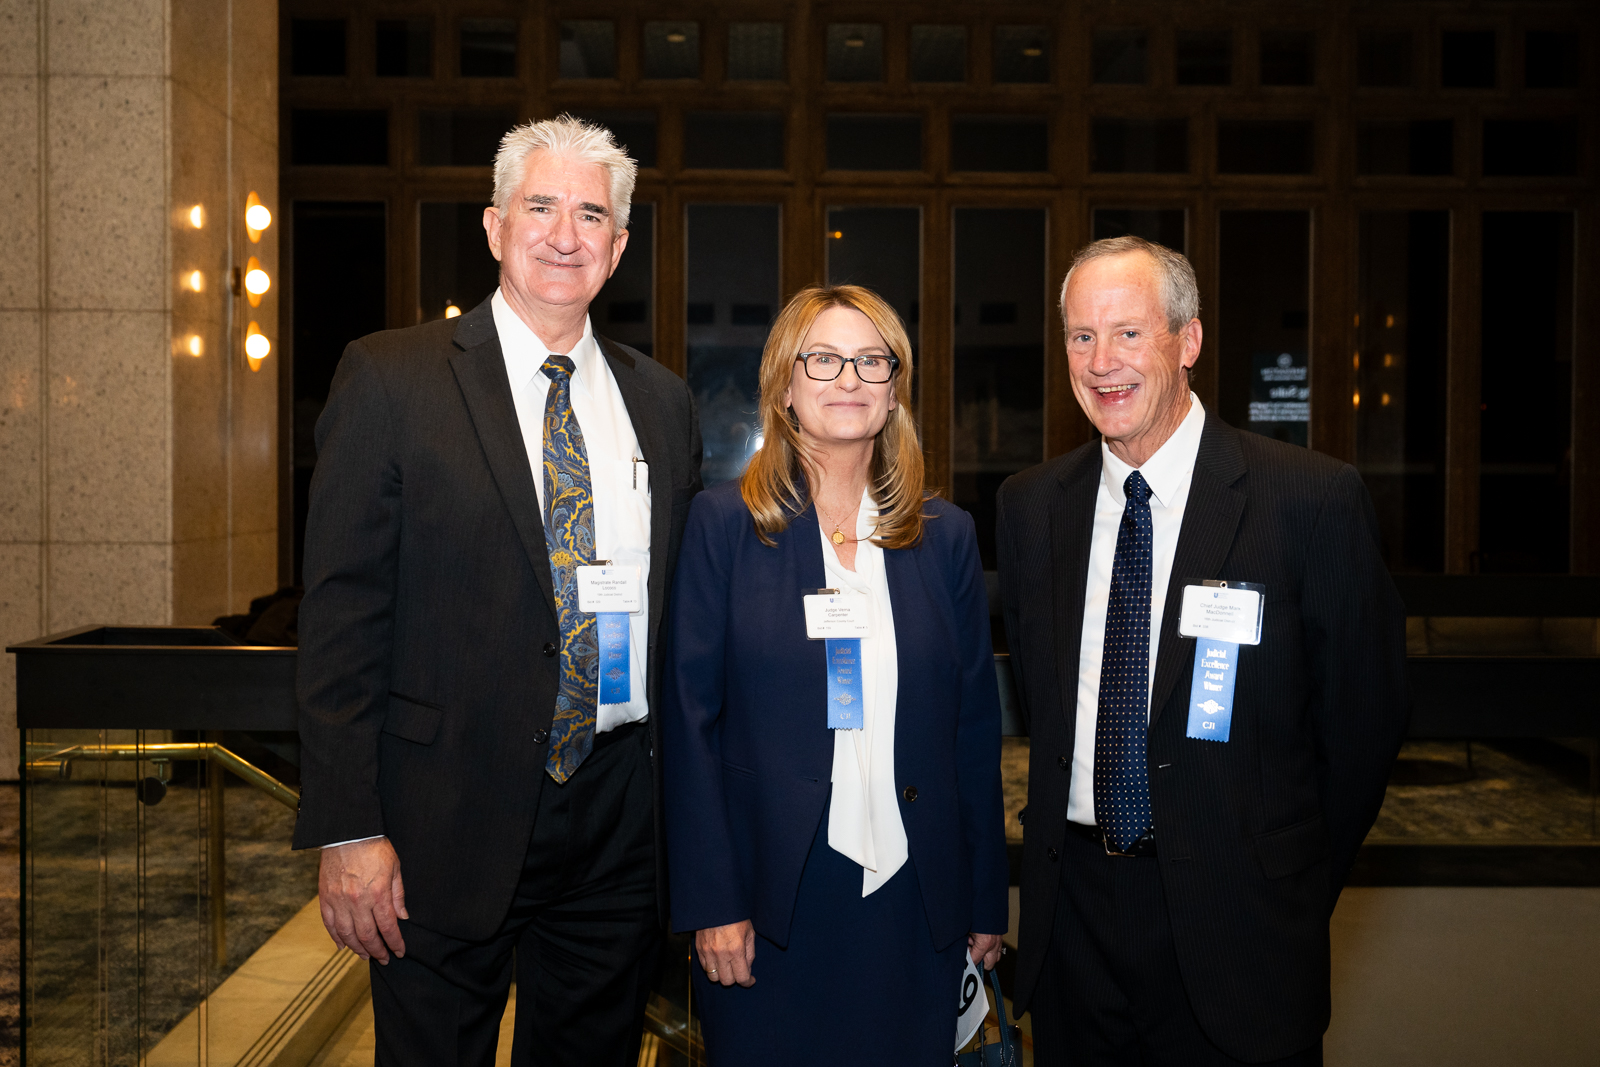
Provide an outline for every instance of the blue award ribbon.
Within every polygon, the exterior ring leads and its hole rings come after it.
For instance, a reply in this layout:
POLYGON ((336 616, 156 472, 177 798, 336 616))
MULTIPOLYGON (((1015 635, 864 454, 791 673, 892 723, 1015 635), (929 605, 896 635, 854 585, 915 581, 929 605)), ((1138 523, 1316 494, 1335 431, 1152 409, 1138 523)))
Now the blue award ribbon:
POLYGON ((862 677, 860 659, 860 638, 826 639, 828 679, 828 705, 827 724, 829 729, 858 729, 864 726, 862 677))
POLYGON ((1199 638, 1196 642, 1186 736, 1190 738, 1222 742, 1229 740, 1237 674, 1239 644, 1199 638))
POLYGON ((599 704, 628 703, 631 699, 631 671, 629 614, 624 612, 602 612, 596 614, 599 655, 599 704))

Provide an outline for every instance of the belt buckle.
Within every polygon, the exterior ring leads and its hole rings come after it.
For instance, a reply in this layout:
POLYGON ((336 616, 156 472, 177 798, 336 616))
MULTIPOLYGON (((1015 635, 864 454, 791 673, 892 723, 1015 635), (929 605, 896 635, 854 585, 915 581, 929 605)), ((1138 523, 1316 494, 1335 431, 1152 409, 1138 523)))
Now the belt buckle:
POLYGON ((1113 850, 1110 845, 1108 835, 1101 829, 1100 836, 1102 845, 1105 852, 1108 857, 1122 858, 1136 858, 1133 853, 1113 850))

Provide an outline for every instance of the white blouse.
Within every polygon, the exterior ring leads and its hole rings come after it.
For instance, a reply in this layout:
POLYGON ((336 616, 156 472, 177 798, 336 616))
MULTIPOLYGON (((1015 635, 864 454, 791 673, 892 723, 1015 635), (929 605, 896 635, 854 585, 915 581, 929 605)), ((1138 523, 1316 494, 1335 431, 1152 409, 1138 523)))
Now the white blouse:
POLYGON ((908 844, 897 798, 894 763, 898 670, 895 630, 883 549, 868 539, 876 526, 877 506, 865 492, 858 512, 856 571, 847 570, 840 562, 828 531, 821 531, 827 587, 867 595, 873 636, 861 639, 861 653, 864 727, 856 730, 836 729, 828 836, 829 846, 863 867, 863 898, 887 883, 908 859, 908 844))

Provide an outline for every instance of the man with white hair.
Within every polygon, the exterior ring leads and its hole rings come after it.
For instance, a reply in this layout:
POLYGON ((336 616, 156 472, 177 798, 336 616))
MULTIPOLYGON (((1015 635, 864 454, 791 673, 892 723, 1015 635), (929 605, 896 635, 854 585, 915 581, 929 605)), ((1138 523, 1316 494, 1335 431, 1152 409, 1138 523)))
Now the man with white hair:
POLYGON ((1035 1065, 1318 1065, 1329 1014, 1329 917, 1378 806, 1407 722, 1403 607, 1381 559, 1372 502, 1355 468, 1316 453, 1229 427, 1204 408, 1188 382, 1203 345, 1195 274, 1182 254, 1133 236, 1095 242, 1078 253, 1062 287, 1070 385, 1101 439, 1010 478, 998 496, 997 555, 1009 650, 1031 736, 1016 987, 1016 1011, 1032 1011, 1035 1065))
POLYGON ((303 793, 294 846, 322 848, 318 896, 331 937, 371 961, 378 1064, 491 1064, 512 978, 518 988, 512 1063, 556 1067, 632 1066, 659 953, 664 902, 654 707, 661 665, 660 623, 690 498, 700 489, 701 437, 687 384, 642 354, 593 333, 587 310, 623 255, 636 167, 605 130, 566 116, 517 127, 505 136, 495 162, 494 204, 483 215, 490 249, 501 264, 499 290, 460 318, 366 336, 347 347, 317 429, 318 456, 307 523, 298 675, 303 793))

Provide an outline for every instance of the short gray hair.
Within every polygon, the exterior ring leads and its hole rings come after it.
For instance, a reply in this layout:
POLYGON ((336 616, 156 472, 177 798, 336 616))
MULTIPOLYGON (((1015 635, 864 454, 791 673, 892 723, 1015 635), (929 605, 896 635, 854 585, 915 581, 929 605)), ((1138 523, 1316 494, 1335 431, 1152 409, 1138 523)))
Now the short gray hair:
POLYGON ((616 142, 610 130, 565 113, 557 117, 516 126, 503 137, 494 162, 494 205, 503 215, 525 175, 527 157, 534 151, 545 151, 579 162, 595 164, 607 172, 614 234, 627 228, 638 166, 616 142))
POLYGON ((1169 332, 1176 334, 1200 314, 1199 291, 1192 266, 1184 255, 1167 247, 1136 236, 1123 236, 1094 241, 1077 252, 1062 284, 1060 295, 1061 310, 1064 318, 1066 292, 1074 272, 1079 266, 1092 260, 1142 251, 1154 261, 1160 281, 1160 294, 1169 332))

